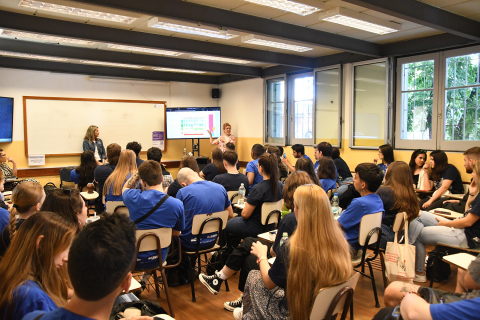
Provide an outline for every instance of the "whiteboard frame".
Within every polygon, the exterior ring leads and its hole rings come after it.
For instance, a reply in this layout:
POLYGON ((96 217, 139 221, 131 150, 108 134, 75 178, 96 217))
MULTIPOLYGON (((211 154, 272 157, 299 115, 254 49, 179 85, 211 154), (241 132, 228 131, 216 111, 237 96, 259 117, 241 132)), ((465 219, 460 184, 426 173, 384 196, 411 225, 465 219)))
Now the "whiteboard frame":
MULTIPOLYGON (((105 102, 133 103, 164 104, 164 132, 165 146, 163 151, 162 149, 162 153, 167 151, 166 126, 166 115, 167 101, 134 100, 129 100, 107 99, 76 98, 58 97, 52 97, 30 96, 23 96, 23 109, 24 131, 24 142, 25 154, 28 158, 28 139, 27 116, 27 100, 52 100, 75 101, 105 102)), ((64 154, 45 154, 45 157, 74 156, 82 155, 81 153, 68 153, 64 154)), ((141 153, 145 155, 146 151, 143 151, 141 153)))

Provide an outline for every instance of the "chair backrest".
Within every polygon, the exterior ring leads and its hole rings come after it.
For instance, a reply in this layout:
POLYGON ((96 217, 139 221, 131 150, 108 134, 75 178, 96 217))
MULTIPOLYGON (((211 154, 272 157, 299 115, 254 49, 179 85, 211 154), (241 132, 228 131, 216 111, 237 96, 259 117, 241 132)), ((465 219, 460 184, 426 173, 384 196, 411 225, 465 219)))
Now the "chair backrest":
POLYGON ((404 229, 405 228, 404 221, 404 212, 400 212, 396 214, 395 220, 393 226, 393 228, 392 228, 394 232, 398 232, 404 229))
MULTIPOLYGON (((213 214, 203 214, 195 215, 192 222, 192 230, 191 235, 199 235, 201 226, 205 220, 212 218, 220 218, 222 221, 222 230, 225 229, 228 219, 228 211, 224 209, 224 211, 212 213, 213 214)), ((207 222, 205 225, 202 233, 204 234, 211 233, 219 231, 219 220, 213 220, 215 221, 207 222)))
POLYGON ((383 212, 377 212, 379 213, 370 214, 363 216, 360 223, 359 232, 359 244, 362 246, 369 245, 377 242, 378 238, 378 234, 374 233, 369 240, 369 244, 365 243, 367 236, 373 228, 381 228, 381 224, 383 215, 383 212))
POLYGON ((142 252, 156 250, 158 249, 157 244, 157 239, 159 239, 161 248, 160 249, 170 246, 172 237, 172 228, 156 228, 158 229, 137 230, 136 235, 137 241, 140 241, 141 237, 146 234, 149 234, 142 239, 139 247, 137 252, 142 252))
MULTIPOLYGON (((115 209, 119 206, 124 206, 124 205, 123 201, 107 201, 105 205, 106 205, 106 212, 109 213, 114 213, 115 209)), ((128 214, 128 210, 127 208, 127 212, 128 214)), ((122 213, 124 212, 123 210, 122 213)))
POLYGON ((342 312, 345 302, 347 295, 342 296, 340 300, 334 302, 334 299, 340 291, 347 287, 355 290, 360 274, 361 273, 356 272, 350 279, 343 283, 334 287, 324 288, 320 290, 315 299, 310 317, 310 320, 318 320, 325 319, 326 314, 332 303, 337 303, 333 312, 332 315, 342 312))
POLYGON ((238 202, 238 196, 239 198, 238 191, 227 191, 228 197, 230 200, 232 204, 232 205, 238 202))
POLYGON ((60 179, 61 183, 64 182, 74 182, 70 179, 70 175, 71 171, 75 169, 75 167, 65 167, 60 170, 60 179))
POLYGON ((279 211, 278 213, 274 214, 276 216, 276 220, 272 220, 272 217, 268 222, 269 224, 274 222, 278 222, 281 218, 281 213, 283 204, 283 200, 280 200, 276 202, 266 202, 262 204, 261 213, 261 223, 266 226, 268 215, 273 211, 279 211))

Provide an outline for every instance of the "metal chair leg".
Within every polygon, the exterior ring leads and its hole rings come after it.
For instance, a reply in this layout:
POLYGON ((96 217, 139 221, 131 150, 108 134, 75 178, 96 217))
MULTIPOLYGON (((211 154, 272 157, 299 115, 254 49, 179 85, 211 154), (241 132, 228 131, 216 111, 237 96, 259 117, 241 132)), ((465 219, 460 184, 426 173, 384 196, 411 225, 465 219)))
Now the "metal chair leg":
POLYGON ((175 316, 174 311, 172 306, 170 298, 168 285, 166 276, 164 268, 163 270, 162 268, 161 273, 162 277, 164 286, 165 293, 167 300, 168 305, 169 307, 170 315, 173 319, 175 316))
POLYGON ((192 293, 192 302, 196 302, 194 286, 194 270, 192 266, 191 259, 191 257, 188 257, 189 266, 190 274, 191 289, 192 293))
POLYGON ((354 320, 354 313, 353 302, 353 298, 350 305, 350 319, 353 320, 354 320))
POLYGON ((158 282, 158 277, 156 271, 156 270, 152 272, 152 274, 154 278, 155 287, 157 298, 161 297, 160 296, 160 290, 158 282))
POLYGON ((372 284, 373 289, 374 293, 375 301, 376 305, 375 306, 376 308, 380 308, 380 304, 379 303, 378 298, 375 281, 372 267, 370 261, 367 261, 367 262, 370 272, 372 284))

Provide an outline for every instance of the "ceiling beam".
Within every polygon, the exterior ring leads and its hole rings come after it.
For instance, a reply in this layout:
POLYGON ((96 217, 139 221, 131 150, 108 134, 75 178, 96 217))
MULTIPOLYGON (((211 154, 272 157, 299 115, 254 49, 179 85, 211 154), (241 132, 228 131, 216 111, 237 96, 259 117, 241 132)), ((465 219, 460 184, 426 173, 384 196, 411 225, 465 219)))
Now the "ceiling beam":
POLYGON ((381 55, 381 45, 375 43, 308 28, 286 23, 258 17, 250 15, 179 0, 164 0, 160 1, 142 0, 130 1, 132 0, 76 0, 79 2, 87 3, 141 13, 148 15, 165 17, 209 25, 217 27, 226 27, 232 29, 301 43, 329 48, 377 57, 381 55))
POLYGON ((129 64, 133 64, 157 67, 165 67, 203 71, 243 75, 257 77, 261 77, 261 68, 229 64, 218 63, 167 57, 152 55, 138 54, 108 50, 102 50, 79 47, 67 46, 25 41, 0 38, 0 50, 7 51, 50 56, 53 56, 72 59, 91 60, 129 64))
POLYGON ((162 81, 170 81, 187 82, 202 83, 217 84, 218 80, 218 76, 210 76, 191 74, 152 71, 111 67, 97 66, 79 64, 55 62, 6 57, 0 56, 0 67, 7 68, 42 71, 61 73, 89 75, 94 76, 114 77, 121 78, 132 78, 145 80, 162 81))
POLYGON ((343 0, 343 1, 399 18, 459 36, 476 41, 480 41, 480 22, 459 15, 428 4, 414 0, 343 0))
POLYGON ((144 47, 210 55, 278 64, 289 65, 303 67, 311 67, 315 59, 296 55, 247 48, 220 44, 208 42, 146 33, 92 25, 22 14, 0 10, 0 28, 19 30, 29 32, 76 38, 99 42, 121 44, 144 47))

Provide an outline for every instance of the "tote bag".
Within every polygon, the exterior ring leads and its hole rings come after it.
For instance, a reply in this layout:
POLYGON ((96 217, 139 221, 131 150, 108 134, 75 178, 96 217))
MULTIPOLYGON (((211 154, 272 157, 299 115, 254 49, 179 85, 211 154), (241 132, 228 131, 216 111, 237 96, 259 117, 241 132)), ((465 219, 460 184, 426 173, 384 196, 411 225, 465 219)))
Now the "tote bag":
POLYGON ((406 213, 403 213, 404 217, 405 231, 405 244, 399 244, 398 242, 397 232, 395 233, 394 242, 388 242, 386 247, 385 256, 386 277, 390 282, 395 281, 412 282, 415 276, 415 246, 409 244, 408 233, 408 223, 406 213))

